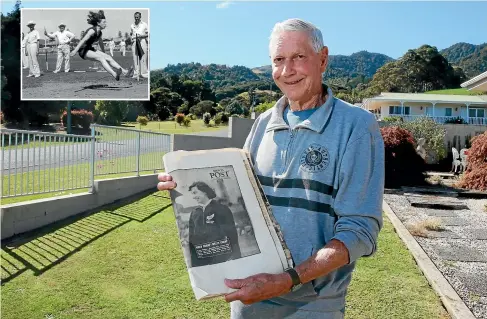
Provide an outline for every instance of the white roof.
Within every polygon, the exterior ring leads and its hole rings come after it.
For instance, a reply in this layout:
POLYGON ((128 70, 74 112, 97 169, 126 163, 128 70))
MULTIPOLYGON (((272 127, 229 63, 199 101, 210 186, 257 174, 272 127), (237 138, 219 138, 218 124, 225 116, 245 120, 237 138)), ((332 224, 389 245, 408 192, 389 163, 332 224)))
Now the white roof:
POLYGON ((461 84, 461 87, 467 88, 465 87, 471 86, 471 85, 481 81, 483 82, 483 80, 487 80, 487 71, 483 73, 482 73, 471 79, 461 84))
POLYGON ((478 96, 464 95, 458 95, 436 94, 414 93, 399 93, 383 92, 378 96, 366 100, 373 101, 381 101, 379 100, 388 101, 394 101, 425 102, 448 103, 456 102, 461 103, 478 103, 485 104, 487 101, 487 95, 478 96))

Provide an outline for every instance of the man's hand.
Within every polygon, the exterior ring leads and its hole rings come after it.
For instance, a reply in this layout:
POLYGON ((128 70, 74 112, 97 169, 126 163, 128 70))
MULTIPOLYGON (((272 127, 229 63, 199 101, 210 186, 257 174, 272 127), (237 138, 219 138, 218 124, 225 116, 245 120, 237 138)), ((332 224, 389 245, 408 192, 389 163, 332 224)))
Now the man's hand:
POLYGON ((162 191, 166 190, 170 190, 176 187, 177 185, 173 180, 172 176, 165 173, 162 173, 158 175, 158 178, 159 182, 157 186, 158 190, 162 191))
POLYGON ((289 292, 292 286, 292 280, 289 274, 285 273, 279 274, 272 274, 262 273, 242 279, 234 279, 236 280, 225 279, 225 283, 229 288, 240 289, 225 296, 225 301, 230 302, 238 300, 245 304, 250 304, 264 300, 280 296, 289 292))

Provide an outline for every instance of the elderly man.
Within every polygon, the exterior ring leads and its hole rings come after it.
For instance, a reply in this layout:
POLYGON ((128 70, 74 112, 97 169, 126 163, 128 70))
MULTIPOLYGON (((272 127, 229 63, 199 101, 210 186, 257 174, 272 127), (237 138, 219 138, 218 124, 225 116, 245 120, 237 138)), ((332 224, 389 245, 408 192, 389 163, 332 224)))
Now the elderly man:
MULTIPOLYGON (((331 90, 322 84, 322 76, 328 64, 328 48, 324 46, 321 31, 307 22, 295 18, 276 24, 272 32, 269 45, 273 78, 284 95, 274 106, 257 118, 243 148, 250 153, 254 168, 294 260, 295 267, 278 274, 259 274, 246 278, 224 280, 226 285, 237 290, 226 295, 225 300, 231 303, 231 318, 314 318, 333 319, 344 318, 346 293, 357 259, 363 256, 370 256, 375 252, 378 234, 382 226, 382 200, 384 184, 384 145, 376 120, 371 113, 334 97, 331 90)), ((178 186, 170 175, 160 174, 159 190, 171 189, 178 186)))
POLYGON ((133 78, 137 78, 138 74, 139 75, 144 78, 148 78, 148 43, 149 31, 147 23, 143 22, 141 19, 141 12, 135 12, 134 17, 134 22, 131 26, 131 38, 134 66, 134 70, 133 78), (136 39, 138 39, 144 54, 139 58, 136 53, 136 39))
POLYGON ((58 50, 56 69, 52 72, 57 74, 61 70, 63 59, 65 62, 65 73, 69 72, 70 68, 70 42, 74 39, 75 35, 70 31, 66 30, 66 26, 64 23, 60 23, 59 27, 58 25, 59 30, 53 33, 49 33, 44 29, 44 34, 51 39, 57 39, 58 46, 57 47, 57 52, 58 50))

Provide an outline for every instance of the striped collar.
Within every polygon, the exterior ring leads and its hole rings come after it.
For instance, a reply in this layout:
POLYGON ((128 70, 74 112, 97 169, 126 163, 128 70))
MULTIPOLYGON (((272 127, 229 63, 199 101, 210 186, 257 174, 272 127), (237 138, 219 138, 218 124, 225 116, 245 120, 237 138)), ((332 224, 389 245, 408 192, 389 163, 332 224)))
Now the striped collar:
MULTIPOLYGON (((295 129, 301 128, 305 128, 316 132, 321 133, 325 127, 332 112, 335 104, 335 99, 330 88, 323 84, 324 89, 327 93, 327 98, 324 104, 319 107, 309 118, 296 126, 295 129)), ((278 100, 272 110, 271 117, 269 122, 266 127, 266 132, 282 129, 291 129, 286 123, 283 117, 284 110, 289 104, 288 98, 284 96, 278 100)))

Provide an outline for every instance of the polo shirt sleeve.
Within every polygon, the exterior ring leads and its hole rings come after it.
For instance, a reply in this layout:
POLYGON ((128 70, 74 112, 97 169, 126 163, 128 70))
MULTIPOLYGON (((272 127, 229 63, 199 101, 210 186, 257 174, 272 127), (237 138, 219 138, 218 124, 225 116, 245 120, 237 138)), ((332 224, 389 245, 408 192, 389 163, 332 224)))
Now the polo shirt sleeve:
POLYGON ((335 225, 335 239, 340 241, 348 248, 350 264, 363 256, 370 256, 376 251, 378 234, 383 225, 382 214, 382 205, 385 173, 384 168, 384 143, 377 123, 373 123, 371 128, 365 133, 347 145, 339 170, 339 187, 335 198, 334 207, 338 219, 335 225))

